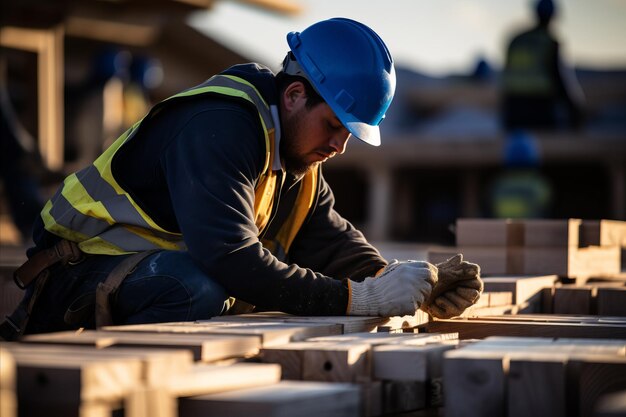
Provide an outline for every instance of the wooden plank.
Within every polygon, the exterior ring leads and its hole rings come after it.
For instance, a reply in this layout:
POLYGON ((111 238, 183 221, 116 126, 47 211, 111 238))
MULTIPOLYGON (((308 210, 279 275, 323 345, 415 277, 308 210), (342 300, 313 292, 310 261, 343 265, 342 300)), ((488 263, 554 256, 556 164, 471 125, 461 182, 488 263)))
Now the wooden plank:
POLYGON ((487 351, 495 353, 500 352, 503 356, 512 353, 517 352, 537 354, 547 354, 551 353, 562 354, 570 354, 579 353, 589 355, 599 354, 604 355, 626 356, 626 344, 625 340, 609 339, 556 338, 548 337, 521 337, 499 336, 492 336, 476 342, 470 343, 463 347, 464 350, 472 350, 487 351))
MULTIPOLYGON (((493 415, 520 416, 553 416, 592 415, 578 413, 578 407, 570 404, 579 402, 578 380, 582 374, 580 365, 571 368, 571 363, 626 363, 625 342, 613 340, 559 339, 531 337, 491 337, 484 340, 467 343, 463 348, 444 353, 444 379, 446 383, 446 415, 489 416, 493 415)), ((608 375, 603 375, 602 380, 623 381, 623 369, 611 369, 608 375)), ((595 391, 594 384, 580 382, 581 389, 595 391)))
POLYGON ((487 291, 483 293, 483 295, 487 294, 489 298, 489 302, 488 307, 508 306, 513 304, 513 293, 509 291, 487 291))
POLYGON ((597 406, 603 395, 616 391, 622 390, 626 390, 626 357, 610 356, 608 355, 602 358, 595 357, 591 358, 578 358, 571 360, 569 366, 572 367, 577 375, 577 392, 569 399, 573 403, 578 403, 578 415, 584 416, 588 416, 592 415, 593 411, 597 406))
POLYGON ((17 415, 16 377, 16 366, 15 361, 11 353, 0 344, 0 417, 16 417, 17 415))
POLYGON ((363 414, 364 417, 368 417, 381 416, 383 413, 383 381, 368 381, 359 384, 361 391, 361 398, 363 414))
POLYGON ((215 319, 196 322, 180 322, 118 326, 106 326, 102 330, 147 333, 162 333, 193 334, 247 336, 258 337, 263 346, 284 344, 293 341, 300 341, 312 337, 339 334, 343 333, 341 324, 304 322, 294 323, 288 323, 281 319, 273 321, 269 319, 255 320, 238 318, 228 319, 224 318, 219 320, 215 319))
POLYGON ((540 353, 535 352, 534 354, 524 353, 523 357, 510 358, 507 382, 507 417, 543 416, 550 417, 567 417, 566 402, 566 367, 567 359, 563 357, 546 357, 540 353))
POLYGON ((141 360, 142 368, 142 382, 149 387, 155 387, 164 385, 168 379, 180 374, 186 374, 192 368, 193 357, 190 352, 181 350, 139 349, 131 348, 97 349, 88 346, 72 345, 60 345, 40 343, 20 343, 11 345, 11 350, 23 354, 42 356, 50 359, 59 357, 85 358, 89 359, 96 358, 105 358, 109 359, 126 358, 141 360))
POLYGON ((113 346, 126 347, 163 348, 190 350, 193 354, 195 360, 208 362, 226 358, 257 354, 260 343, 259 337, 232 335, 228 336, 220 335, 210 335, 196 334, 178 335, 174 338, 167 334, 151 333, 116 332, 87 330, 79 333, 73 332, 63 332, 26 336, 24 340, 30 342, 50 343, 79 344, 104 348, 113 346))
POLYGON ((609 247, 600 247, 592 246, 583 248, 569 247, 564 246, 560 247, 525 247, 523 255, 523 273, 528 274, 554 274, 567 277, 587 277, 592 276, 618 274, 620 271, 620 250, 617 246, 609 247))
POLYGON ((78 416, 81 404, 98 403, 113 404, 126 398, 141 385, 141 364, 139 360, 124 358, 88 358, 58 357, 50 358, 39 355, 17 353, 13 354, 17 362, 18 404, 20 415, 53 415, 78 416))
POLYGON ((523 246, 524 237, 523 234, 524 231, 522 222, 509 219, 491 219, 463 218, 456 221, 456 246, 523 246))
POLYGON ((568 315, 546 314, 523 314, 521 315, 509 315, 485 316, 477 319, 481 320, 518 321, 527 322, 572 323, 620 324, 626 325, 626 318, 618 316, 579 315, 568 315))
POLYGON ((310 342, 352 343, 365 344, 372 346, 391 344, 425 345, 429 343, 437 343, 446 340, 453 340, 458 338, 458 334, 454 333, 440 334, 436 334, 430 333, 426 334, 420 333, 354 333, 342 335, 312 338, 307 341, 310 342))
POLYGON ((605 338, 626 339, 626 325, 620 324, 590 323, 558 323, 523 321, 474 320, 470 319, 451 319, 434 321, 419 327, 420 331, 440 333, 453 332, 459 332, 459 339, 479 339, 491 336, 520 336, 527 337, 531 336, 546 337, 598 338, 605 338))
POLYGON ((559 278, 555 275, 542 275, 534 276, 517 275, 513 276, 505 276, 483 277, 485 291, 503 291, 512 292, 513 304, 520 305, 540 300, 541 294, 541 290, 546 287, 552 287, 559 278))
POLYGON ((445 385, 444 406, 446 417, 472 417, 505 416, 505 374, 502 356, 485 352, 459 350, 447 351, 444 355, 443 370, 443 378, 445 385))
POLYGON ((464 246, 458 247, 458 251, 464 255, 464 259, 470 262, 476 263, 481 266, 481 274, 485 275, 508 274, 523 274, 523 247, 503 247, 493 246, 487 247, 480 247, 464 246))
POLYGON ((431 344, 422 346, 414 345, 389 345, 377 346, 372 349, 373 377, 378 379, 393 380, 419 381, 426 382, 432 379, 441 377, 441 364, 444 352, 454 349, 457 345, 454 343, 443 343, 441 344, 431 344))
POLYGON ((402 323, 407 322, 407 327, 411 327, 423 322, 425 315, 421 312, 417 312, 415 316, 378 317, 372 316, 295 316, 280 312, 264 312, 229 316, 222 316, 205 321, 198 321, 198 323, 210 323, 216 321, 227 321, 248 322, 255 320, 269 321, 270 320, 293 324, 305 323, 323 325, 340 325, 342 329, 341 333, 346 333, 369 332, 376 331, 379 326, 386 326, 396 322, 402 323))
POLYGON ((594 313, 592 306, 592 299, 595 294, 595 292, 593 288, 589 286, 574 286, 569 285, 555 288, 553 298, 553 313, 558 314, 579 314, 586 315, 594 313))
POLYGON ((176 397, 184 397, 208 394, 257 386, 270 385, 280 382, 281 376, 281 367, 276 364, 248 363, 239 363, 226 366, 224 365, 202 364, 198 363, 193 366, 189 372, 176 374, 165 380, 169 392, 176 397))
POLYGON ((579 243, 579 230, 582 220, 578 219, 560 219, 556 220, 548 219, 527 219, 523 221, 524 233, 524 246, 529 247, 578 247, 579 243))
POLYGON ((619 246, 626 249, 626 222, 614 220, 602 220, 583 220, 580 229, 580 247, 591 246, 619 246))
POLYGON ((597 288, 597 306, 599 315, 620 316, 626 316, 626 287, 619 287, 615 288, 597 288))
POLYGON ((362 343, 308 342, 295 342, 286 345, 266 347, 261 350, 260 357, 263 362, 270 363, 277 363, 281 365, 284 379, 342 382, 358 382, 370 380, 370 362, 369 353, 370 345, 362 343))
POLYGON ((569 276, 583 277, 619 274, 621 269, 621 259, 620 248, 616 246, 607 246, 605 247, 592 246, 578 249, 577 249, 570 260, 571 264, 570 267, 569 276))
POLYGON ((360 415, 359 391, 358 387, 350 384, 291 381, 284 381, 273 385, 181 399, 179 403, 179 417, 186 417, 221 417, 227 415, 231 417, 248 417, 256 415, 268 417, 289 416, 309 417, 330 416, 339 417, 360 415))
POLYGON ((612 393, 602 395, 599 399, 595 406, 593 416, 596 417, 621 417, 626 416, 626 389, 612 393))
POLYGON ((383 389, 382 410, 384 415, 410 412, 416 410, 426 408, 426 393, 425 382, 421 381, 408 381, 388 380, 383 382, 383 389))

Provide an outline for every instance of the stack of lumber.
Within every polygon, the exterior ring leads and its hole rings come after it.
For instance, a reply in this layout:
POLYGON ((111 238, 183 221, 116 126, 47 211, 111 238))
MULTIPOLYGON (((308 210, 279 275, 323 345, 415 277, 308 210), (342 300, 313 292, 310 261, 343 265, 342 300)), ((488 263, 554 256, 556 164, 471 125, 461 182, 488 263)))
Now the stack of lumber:
POLYGON ((548 416, 555 417, 624 415, 626 411, 626 344, 624 340, 596 339, 591 342, 584 339, 496 337, 489 337, 484 340, 468 344, 457 350, 446 352, 443 364, 443 376, 445 383, 445 416, 481 417, 500 416, 507 417, 548 416))
POLYGON ((432 321, 409 327, 403 322, 371 317, 295 317, 276 312, 194 322, 118 326, 96 331, 63 332, 28 336, 18 343, 1 343, 2 417, 29 416, 69 416, 92 417, 123 415, 130 417, 199 417, 204 416, 295 415, 374 416, 418 412, 422 415, 529 415, 515 404, 527 402, 538 410, 565 410, 560 415, 585 416, 601 407, 624 411, 620 396, 610 395, 626 389, 626 317, 554 315, 505 315, 432 321), (533 377, 542 381, 536 386, 529 382, 533 377), (548 389, 559 391, 555 398, 548 389), (491 337, 495 335, 507 335, 516 337, 491 337))
POLYGON ((550 220, 546 219, 526 220, 496 219, 458 219, 456 226, 456 249, 429 252, 429 259, 434 262, 439 262, 457 253, 463 253, 466 259, 481 265, 482 275, 552 275, 583 280, 593 277, 612 277, 620 274, 620 257, 621 249, 626 247, 626 222, 603 220, 591 221, 576 219, 550 220))

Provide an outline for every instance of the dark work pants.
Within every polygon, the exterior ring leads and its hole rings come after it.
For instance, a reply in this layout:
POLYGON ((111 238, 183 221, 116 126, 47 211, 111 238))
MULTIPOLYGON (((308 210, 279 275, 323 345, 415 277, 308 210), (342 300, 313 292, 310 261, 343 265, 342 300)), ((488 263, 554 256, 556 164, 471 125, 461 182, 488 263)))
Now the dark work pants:
MULTIPOLYGON (((127 276, 110 302, 114 324, 132 324, 198 320, 220 315, 224 310, 228 297, 224 289, 202 271, 187 252, 167 251, 159 251, 142 260, 127 276)), ((50 275, 42 293, 36 302, 26 329, 25 334, 76 329, 82 327, 90 329, 95 327, 95 294, 98 283, 104 281, 108 275, 126 256, 91 255, 76 265, 51 267, 50 275), (73 311, 68 320, 67 310, 73 311)), ((22 303, 27 302, 33 290, 31 285, 22 303)))

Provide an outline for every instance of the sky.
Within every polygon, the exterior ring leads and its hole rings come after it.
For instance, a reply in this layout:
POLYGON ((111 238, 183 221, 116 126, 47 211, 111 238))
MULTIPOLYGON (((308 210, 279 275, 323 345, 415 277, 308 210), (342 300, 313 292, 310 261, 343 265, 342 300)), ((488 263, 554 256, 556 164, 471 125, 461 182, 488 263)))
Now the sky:
MULTIPOLYGON (((288 0, 302 6, 303 12, 295 16, 285 16, 268 12, 234 1, 218 1, 211 10, 193 15, 188 23, 252 60, 276 70, 288 48, 285 37, 289 31, 301 31, 317 21, 333 17, 348 17, 365 23, 377 32, 385 41, 397 64, 434 76, 471 71, 479 58, 484 58, 495 68, 500 68, 507 38, 515 31, 531 24, 533 16, 531 5, 535 3, 527 0, 288 0)), ((554 23, 555 32, 561 40, 566 61, 578 67, 598 69, 626 69, 626 0, 562 0, 557 3, 558 15, 554 23)))

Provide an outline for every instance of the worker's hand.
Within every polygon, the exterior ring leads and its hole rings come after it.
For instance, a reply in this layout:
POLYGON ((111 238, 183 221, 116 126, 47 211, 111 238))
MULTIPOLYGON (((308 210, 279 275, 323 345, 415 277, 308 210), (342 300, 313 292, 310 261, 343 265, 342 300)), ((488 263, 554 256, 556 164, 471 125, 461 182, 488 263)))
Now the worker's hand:
POLYGON ((465 309, 474 304, 479 298, 484 286, 483 282, 480 278, 480 266, 463 260, 462 254, 458 254, 444 262, 437 264, 438 272, 438 281, 430 296, 426 302, 422 304, 421 309, 436 318, 449 318, 461 315, 465 309))
POLYGON ((428 262, 418 261, 409 261, 399 262, 394 260, 377 277, 369 277, 361 282, 348 280, 350 295, 347 314, 352 315, 377 316, 388 317, 392 316, 413 315, 429 296, 437 279, 437 268, 428 262))

